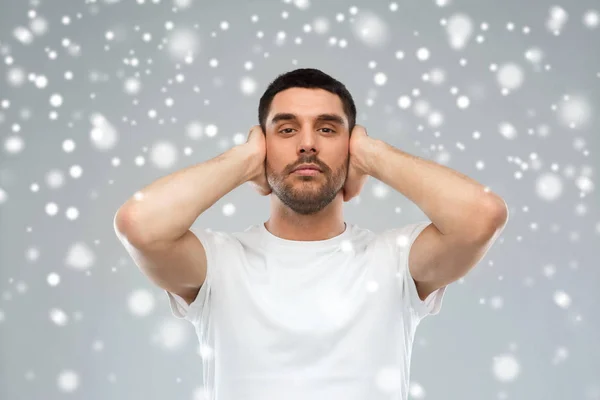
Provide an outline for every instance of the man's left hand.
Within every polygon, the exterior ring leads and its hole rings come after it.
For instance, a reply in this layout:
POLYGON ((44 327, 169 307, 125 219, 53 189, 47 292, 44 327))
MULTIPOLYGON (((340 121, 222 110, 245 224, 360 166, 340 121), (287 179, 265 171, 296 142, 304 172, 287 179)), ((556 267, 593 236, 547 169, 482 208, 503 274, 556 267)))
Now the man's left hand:
POLYGON ((345 183, 343 187, 343 198, 345 203, 358 195, 362 189, 369 175, 369 149, 371 149, 373 139, 368 136, 365 127, 356 124, 350 135, 349 148, 349 161, 348 172, 345 183))

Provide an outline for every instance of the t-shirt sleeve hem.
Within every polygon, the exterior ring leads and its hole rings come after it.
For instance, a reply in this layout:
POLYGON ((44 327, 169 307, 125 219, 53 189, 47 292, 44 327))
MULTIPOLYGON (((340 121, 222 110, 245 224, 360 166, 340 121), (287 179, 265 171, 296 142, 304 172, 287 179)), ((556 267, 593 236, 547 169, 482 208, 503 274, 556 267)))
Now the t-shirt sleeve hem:
POLYGON ((197 322, 203 308, 205 307, 212 282, 212 278, 214 265, 213 250, 210 237, 211 233, 201 230, 193 228, 191 230, 201 242, 205 250, 207 261, 207 274, 205 280, 200 289, 196 297, 192 303, 188 305, 186 301, 180 296, 174 293, 164 290, 168 297, 171 313, 175 318, 187 320, 193 324, 197 322))
POLYGON ((425 300, 421 300, 419 296, 415 281, 411 274, 409 266, 409 257, 410 251, 415 240, 424 229, 432 223, 428 221, 417 223, 412 225, 412 231, 409 235, 408 240, 407 250, 403 252, 404 256, 403 265, 405 266, 404 271, 404 278, 407 284, 410 294, 410 301, 413 308, 419 319, 421 319, 428 315, 435 315, 439 313, 441 309, 443 299, 447 286, 440 287, 433 292, 429 294, 425 300))
POLYGON ((180 296, 174 293, 165 290, 169 300, 169 303, 172 314, 175 318, 188 320, 193 323, 196 321, 203 307, 208 285, 206 280, 201 287, 196 297, 192 303, 188 305, 186 301, 180 296))

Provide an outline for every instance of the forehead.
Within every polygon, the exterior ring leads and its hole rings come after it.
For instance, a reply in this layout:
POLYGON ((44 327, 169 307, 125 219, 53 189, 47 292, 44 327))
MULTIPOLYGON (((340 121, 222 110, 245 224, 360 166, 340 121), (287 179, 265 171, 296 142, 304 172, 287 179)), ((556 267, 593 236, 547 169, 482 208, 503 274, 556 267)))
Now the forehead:
POLYGON ((301 119, 309 118, 310 119, 315 118, 321 114, 337 114, 343 117, 347 124, 347 118, 344 112, 343 104, 339 96, 323 89, 294 88, 290 88, 276 94, 273 99, 267 119, 269 122, 277 113, 292 113, 297 115, 301 119))

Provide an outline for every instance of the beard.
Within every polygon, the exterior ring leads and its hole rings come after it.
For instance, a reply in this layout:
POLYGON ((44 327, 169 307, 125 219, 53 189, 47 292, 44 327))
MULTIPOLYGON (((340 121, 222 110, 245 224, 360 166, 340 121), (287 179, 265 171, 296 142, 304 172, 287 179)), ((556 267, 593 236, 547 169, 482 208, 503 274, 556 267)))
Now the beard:
POLYGON ((273 194, 279 198, 281 202, 293 211, 301 215, 310 215, 315 214, 322 210, 334 200, 339 192, 343 187, 347 176, 349 156, 337 170, 333 171, 322 163, 309 158, 302 161, 295 165, 306 163, 312 163, 318 165, 321 169, 321 173, 313 176, 308 175, 306 176, 290 173, 294 167, 287 168, 282 172, 277 172, 273 170, 267 162, 266 169, 267 181, 271 188, 273 194))

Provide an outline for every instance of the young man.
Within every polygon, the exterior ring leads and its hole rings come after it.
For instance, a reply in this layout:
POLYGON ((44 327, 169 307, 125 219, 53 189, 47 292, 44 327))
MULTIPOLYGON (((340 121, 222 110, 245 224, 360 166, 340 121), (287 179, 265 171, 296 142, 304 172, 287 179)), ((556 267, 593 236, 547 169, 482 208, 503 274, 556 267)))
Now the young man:
POLYGON ((163 177, 139 192, 119 209, 115 218, 115 230, 137 264, 150 279, 166 291, 173 314, 194 324, 202 349, 204 387, 207 399, 224 400, 306 399, 317 400, 359 400, 406 399, 412 345, 416 327, 425 316, 438 313, 446 286, 464 275, 481 260, 507 221, 508 214, 505 201, 473 180, 441 165, 410 155, 367 135, 365 128, 355 124, 356 110, 352 97, 343 84, 317 69, 299 69, 279 76, 269 86, 259 103, 259 124, 250 130, 247 142, 229 150, 215 158, 163 177), (368 176, 373 176, 402 193, 421 208, 432 221, 408 224, 377 233, 344 221, 343 204, 359 194, 368 176), (270 195, 270 218, 241 232, 229 233, 191 228, 198 216, 231 190, 249 181, 261 195, 270 195))

